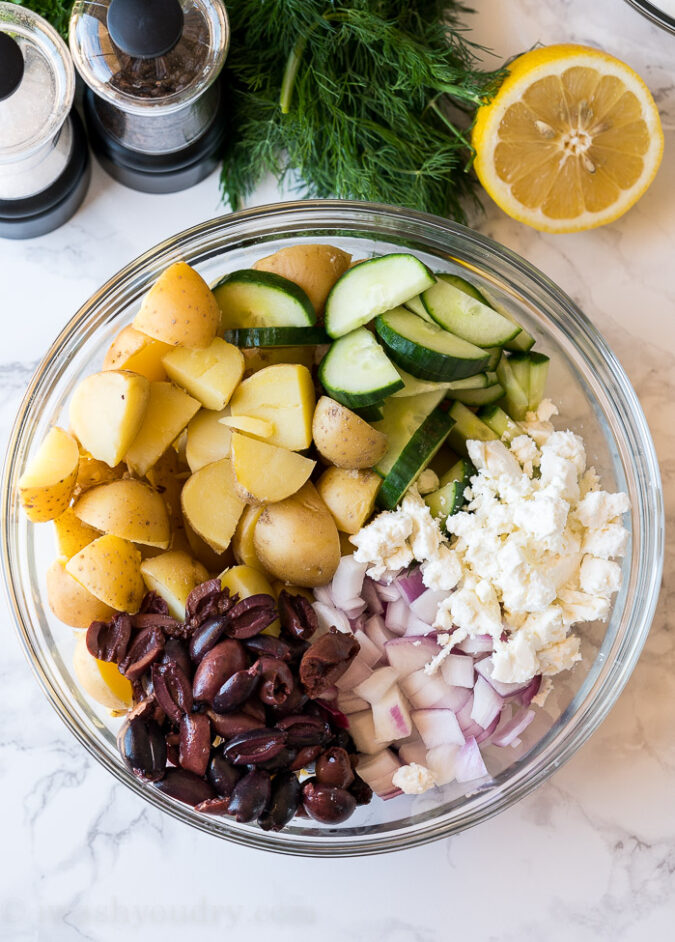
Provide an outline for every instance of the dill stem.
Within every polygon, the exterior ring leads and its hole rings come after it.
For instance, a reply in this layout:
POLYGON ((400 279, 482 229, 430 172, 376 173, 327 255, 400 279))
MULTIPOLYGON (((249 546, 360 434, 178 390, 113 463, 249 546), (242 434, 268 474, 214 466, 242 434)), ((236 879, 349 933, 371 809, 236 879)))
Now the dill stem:
POLYGON ((289 114, 294 85, 300 64, 308 39, 308 35, 300 37, 296 43, 288 58, 281 85, 279 105, 282 114, 289 114))

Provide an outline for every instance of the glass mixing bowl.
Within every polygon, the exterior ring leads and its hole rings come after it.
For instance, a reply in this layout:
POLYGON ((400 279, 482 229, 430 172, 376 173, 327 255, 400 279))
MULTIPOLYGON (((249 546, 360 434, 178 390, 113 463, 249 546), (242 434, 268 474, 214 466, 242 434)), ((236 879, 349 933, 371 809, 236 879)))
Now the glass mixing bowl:
POLYGON ((176 818, 216 836, 270 851, 319 856, 377 853, 413 846, 457 832, 496 814, 529 793, 571 757, 604 718, 632 672, 649 629, 659 591, 664 533, 661 487, 657 462, 646 420, 627 377, 606 343, 573 302, 538 270, 490 239, 442 219, 384 206, 334 201, 280 204, 223 216, 171 237, 132 262, 92 296, 61 332, 33 376, 11 434, 3 481, 2 552, 8 592, 21 641, 37 678, 62 720, 93 756, 138 795, 176 818), (408 249, 434 269, 464 273, 508 306, 552 358, 548 394, 559 404, 562 422, 584 436, 589 456, 607 489, 629 492, 631 541, 623 565, 624 584, 615 601, 609 623, 581 626, 583 660, 572 671, 555 677, 554 690, 516 748, 485 750, 491 779, 468 789, 455 783, 419 796, 402 796, 386 802, 376 798, 341 826, 327 827, 297 819, 281 833, 265 833, 256 826, 198 813, 137 780, 121 763, 114 736, 120 722, 88 699, 75 682, 70 666, 75 633, 53 618, 46 601, 45 572, 55 553, 51 526, 30 524, 20 511, 16 486, 21 470, 53 423, 67 424, 67 403, 78 380, 100 368, 106 348, 118 330, 132 319, 146 290, 169 263, 182 259, 195 266, 208 282, 227 271, 248 267, 257 259, 290 244, 321 241, 337 244, 357 257, 408 249))

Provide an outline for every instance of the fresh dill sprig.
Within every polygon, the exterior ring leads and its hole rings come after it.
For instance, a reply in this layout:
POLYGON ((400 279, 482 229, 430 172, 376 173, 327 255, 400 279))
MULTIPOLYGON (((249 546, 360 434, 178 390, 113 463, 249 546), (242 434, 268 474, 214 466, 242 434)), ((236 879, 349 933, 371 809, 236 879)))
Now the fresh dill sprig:
POLYGON ((474 196, 475 179, 469 169, 472 155, 467 133, 475 108, 496 91, 503 73, 482 71, 477 65, 478 48, 467 39, 459 16, 467 11, 460 3, 437 0, 403 3, 391 0, 229 0, 228 9, 233 32, 227 66, 231 131, 222 173, 223 192, 233 208, 237 208, 269 171, 280 181, 291 171, 303 196, 352 198, 407 206, 464 220, 463 199, 474 196))

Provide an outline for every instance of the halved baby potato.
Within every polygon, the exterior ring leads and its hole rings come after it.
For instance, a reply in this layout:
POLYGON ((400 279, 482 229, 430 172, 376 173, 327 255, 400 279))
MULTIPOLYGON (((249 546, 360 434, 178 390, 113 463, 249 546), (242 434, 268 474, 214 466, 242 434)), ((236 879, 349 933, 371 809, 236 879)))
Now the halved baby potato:
POLYGON ((66 572, 73 577, 93 595, 114 609, 134 613, 139 609, 145 590, 140 570, 141 556, 137 548, 130 542, 112 534, 105 534, 86 546, 66 563, 66 572))
POLYGON ((173 348, 163 359, 164 366, 170 378, 186 390, 206 408, 212 410, 222 410, 227 404, 244 374, 244 358, 239 348, 216 336, 207 348, 199 349, 181 347, 173 348))
POLYGON ((315 462, 293 451, 251 438, 235 431, 232 435, 232 448, 231 457, 235 480, 235 487, 239 496, 248 503, 268 503, 282 500, 298 491, 309 478, 315 466, 315 462))
POLYGON ((328 467, 316 483, 317 490, 331 513, 339 530, 348 534, 356 534, 361 528, 374 510, 376 496, 382 483, 382 478, 375 472, 368 470, 345 469, 336 467, 328 467))
POLYGON ((308 345, 306 346, 284 347, 262 347, 244 348, 242 352, 245 360, 245 376, 247 377, 269 366, 281 363, 290 363, 303 365, 310 370, 315 363, 315 347, 308 345))
MULTIPOLYGON (((245 565, 238 565, 225 570, 219 576, 222 588, 228 588, 231 596, 236 594, 240 600, 258 594, 266 594, 276 598, 271 584, 267 576, 255 568, 245 565)), ((278 637, 280 635, 281 627, 279 620, 275 619, 268 627, 263 630, 262 634, 278 637)))
POLYGON ((247 505, 243 511, 232 539, 232 547, 235 560, 239 563, 258 570, 262 570, 262 565, 256 555, 253 541, 255 526, 262 512, 262 505, 247 505))
POLYGON ((185 620, 185 605, 190 592, 198 585, 208 579, 209 575, 205 567, 186 552, 173 550, 143 561, 141 565, 141 575, 147 589, 158 593, 167 603, 171 615, 180 621, 185 620))
POLYGON ((234 564, 235 559, 231 544, 223 553, 216 553, 192 528, 184 519, 183 530, 187 543, 188 551, 192 557, 203 565, 211 573, 217 573, 234 564))
POLYGON ((86 633, 82 633, 77 641, 73 657, 73 667, 75 675, 79 683, 88 695, 97 702, 108 709, 121 712, 131 707, 133 699, 133 689, 129 680, 120 673, 117 664, 100 660, 92 656, 86 646, 86 633))
POLYGON ((46 571, 46 581, 47 600, 51 610, 56 617, 65 624, 75 628, 88 628, 93 620, 107 621, 115 614, 116 610, 92 594, 66 570, 66 560, 56 559, 46 571))
POLYGON ((149 397, 143 421, 135 437, 126 450, 125 459, 130 469, 140 477, 145 476, 150 468, 156 463, 200 408, 199 402, 170 382, 157 382, 149 384, 149 397))
POLYGON ((112 468, 104 462, 91 456, 87 451, 80 448, 79 465, 75 493, 77 495, 92 487, 114 480, 120 479, 126 472, 126 467, 122 462, 112 468))
POLYGON ((162 357, 171 350, 172 346, 145 334, 131 325, 127 325, 120 332, 113 341, 104 358, 103 370, 125 370, 137 373, 147 378, 149 382, 166 380, 167 375, 162 362, 162 357))
POLYGON ((132 372, 110 370, 89 375, 82 380, 75 389, 70 405, 70 422, 72 430, 83 447, 94 458, 104 462, 112 468, 119 464, 142 427, 149 401, 151 383, 144 377, 132 372))
POLYGON ((188 347, 207 347, 215 337, 220 321, 220 309, 214 296, 206 283, 197 272, 184 262, 176 262, 163 272, 145 296, 133 323, 136 329, 156 339, 173 346, 180 345, 188 347))
POLYGON ((202 409, 191 419, 187 427, 187 434, 185 455, 189 467, 192 472, 197 471, 205 465, 229 456, 231 447, 231 429, 220 422, 222 418, 229 416, 229 406, 224 409, 217 411, 202 409))
POLYGON ((227 457, 203 467, 190 476, 184 485, 181 496, 181 505, 185 519, 197 534, 217 553, 223 553, 228 547, 246 503, 236 494, 234 473, 231 461, 227 457))
POLYGON ((315 403, 315 393, 311 374, 307 368, 298 364, 277 364, 261 370, 242 382, 235 391, 230 402, 231 415, 236 416, 249 416, 265 420, 274 426, 274 432, 269 438, 269 443, 297 451, 307 449, 312 444, 312 420, 315 403))
POLYGON ((124 479, 90 489, 81 496, 73 508, 75 514, 83 523, 106 533, 110 533, 132 542, 145 544, 166 549, 170 544, 171 532, 167 510, 162 496, 145 483, 137 480, 124 479))
POLYGON ((82 522, 73 511, 72 507, 68 507, 61 515, 54 520, 54 524, 58 554, 64 559, 69 559, 83 548, 101 535, 98 530, 82 522))
POLYGON ((317 403, 312 422, 312 430, 314 441, 319 452, 328 461, 339 468, 360 469, 374 467, 387 450, 387 437, 382 433, 375 429, 359 416, 335 400, 323 395, 317 403))
POLYGON ((44 522, 59 517, 68 506, 76 483, 79 464, 79 451, 77 442, 73 436, 59 427, 51 427, 35 455, 29 462, 19 481, 19 496, 26 515, 32 522, 44 522))
POLYGON ((338 248, 325 244, 309 244, 286 247, 271 255, 263 258, 254 263, 252 268, 277 274, 295 283, 305 291, 318 314, 323 310, 327 296, 334 284, 350 265, 351 255, 338 248))
POLYGON ((233 430, 239 431, 258 438, 267 439, 273 435, 275 429, 273 423, 263 419, 247 416, 237 416, 227 415, 220 420, 222 424, 233 430))

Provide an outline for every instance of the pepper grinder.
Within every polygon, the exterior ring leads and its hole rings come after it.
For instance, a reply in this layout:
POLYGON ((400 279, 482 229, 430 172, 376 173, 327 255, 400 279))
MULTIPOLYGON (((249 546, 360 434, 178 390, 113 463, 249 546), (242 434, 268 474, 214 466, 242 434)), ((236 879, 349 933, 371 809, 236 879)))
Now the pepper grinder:
POLYGON ((0 2, 0 237, 20 239, 41 235, 58 227, 71 217, 84 199, 90 178, 90 161, 86 137, 81 120, 72 106, 75 87, 75 73, 68 49, 56 31, 41 17, 29 10, 9 2, 0 2))
POLYGON ((69 37, 74 62, 86 85, 84 108, 91 146, 101 164, 112 177, 134 189, 155 193, 173 192, 195 185, 216 167, 225 136, 224 101, 217 79, 225 61, 229 42, 229 24, 222 0, 76 0, 71 17, 69 37))

